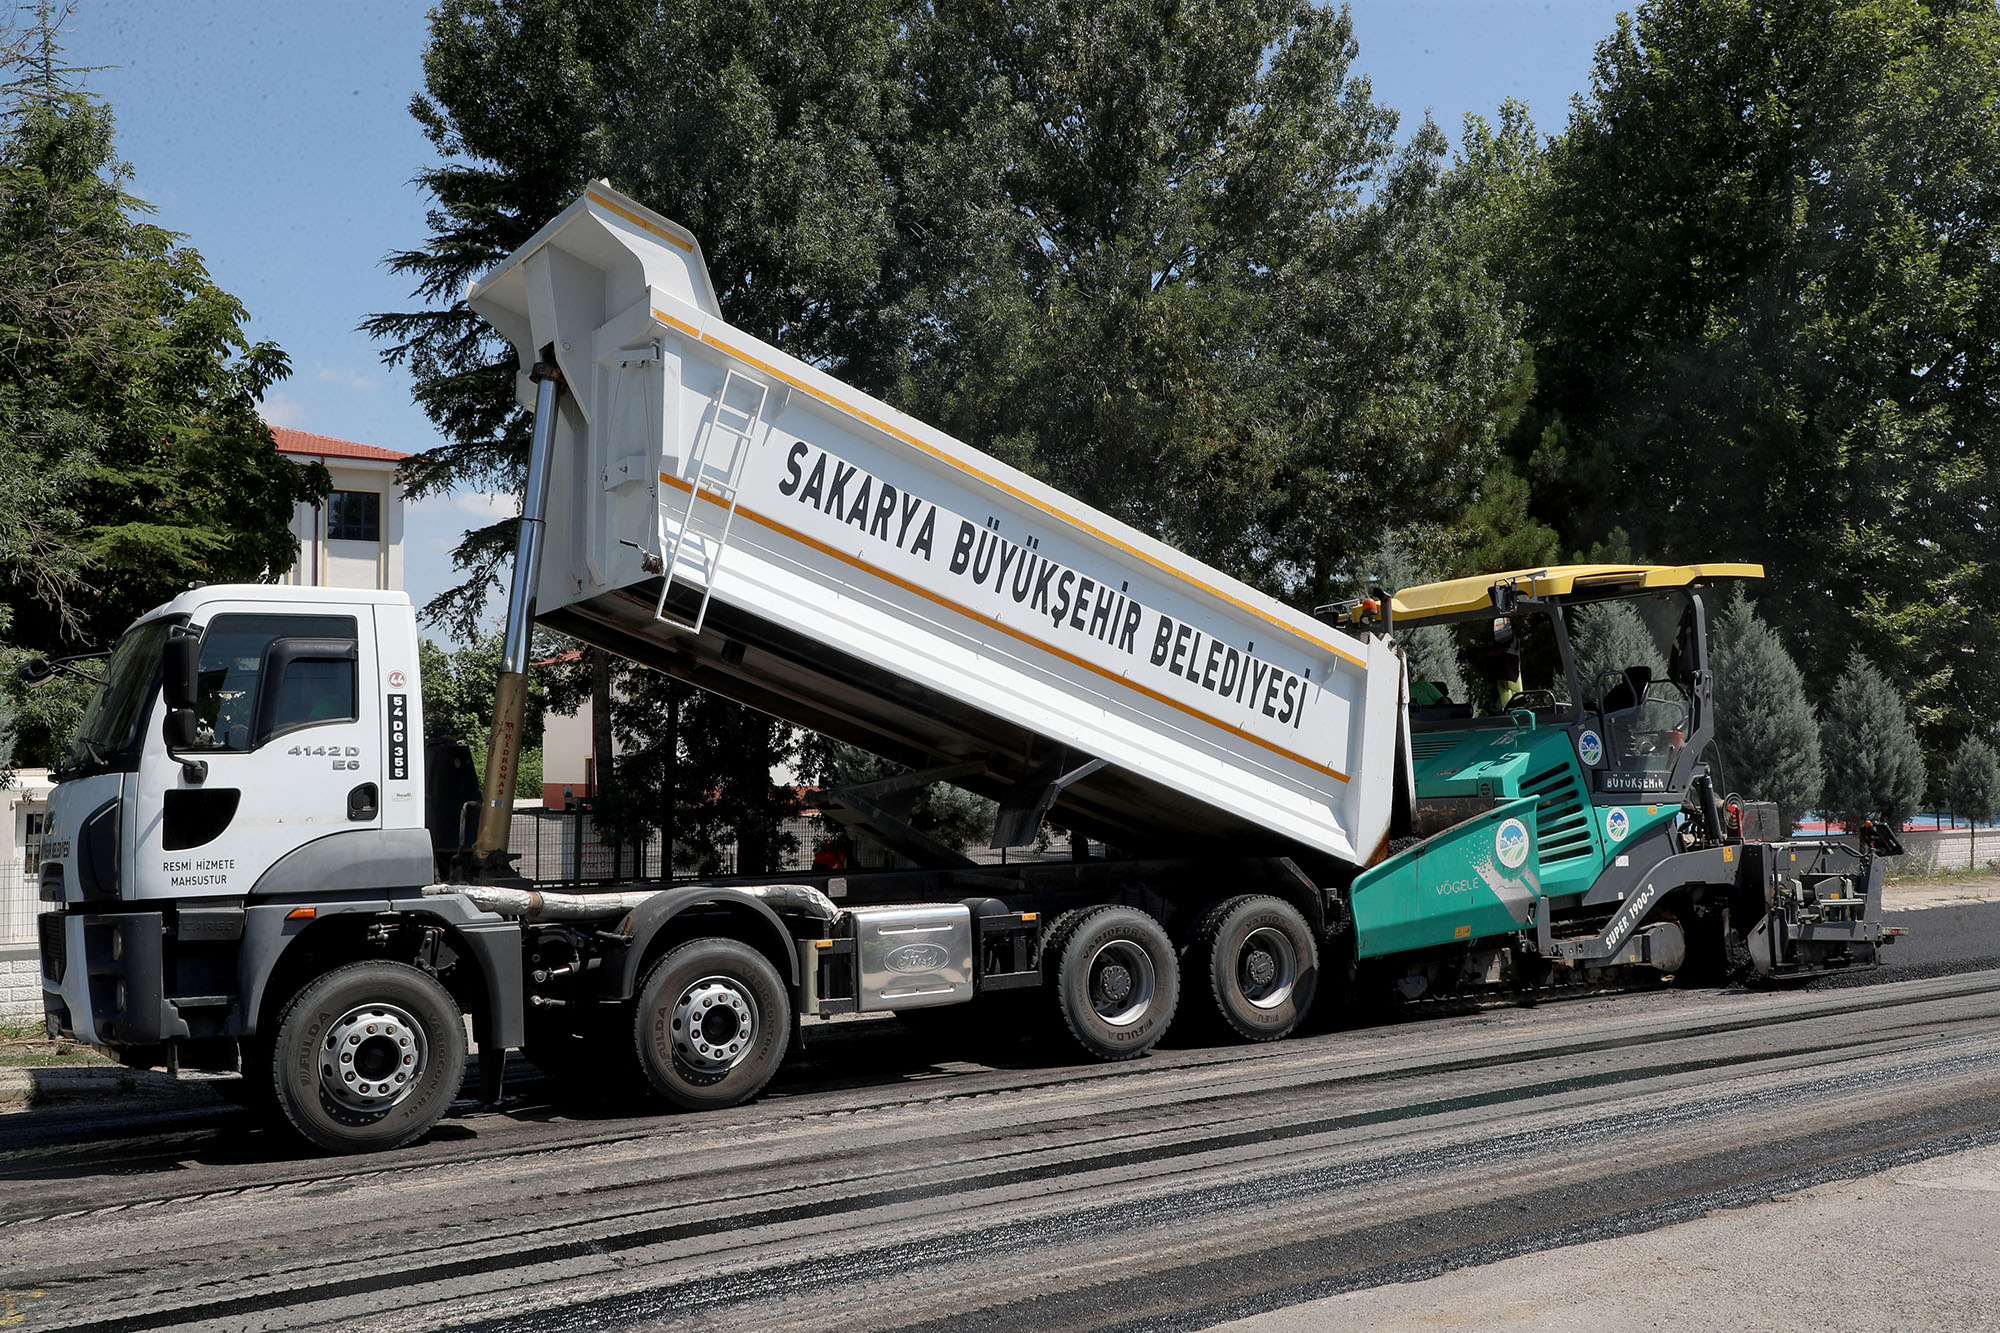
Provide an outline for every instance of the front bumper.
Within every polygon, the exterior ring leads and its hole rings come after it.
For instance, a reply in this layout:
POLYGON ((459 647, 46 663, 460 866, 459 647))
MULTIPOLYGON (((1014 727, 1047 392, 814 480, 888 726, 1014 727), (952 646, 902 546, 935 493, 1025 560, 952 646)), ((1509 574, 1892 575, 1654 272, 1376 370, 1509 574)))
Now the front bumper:
POLYGON ((45 1017, 49 1034, 104 1047, 147 1046, 190 1034, 176 1007, 167 1000, 163 983, 165 920, 160 912, 99 913, 47 912, 38 919, 45 1017))

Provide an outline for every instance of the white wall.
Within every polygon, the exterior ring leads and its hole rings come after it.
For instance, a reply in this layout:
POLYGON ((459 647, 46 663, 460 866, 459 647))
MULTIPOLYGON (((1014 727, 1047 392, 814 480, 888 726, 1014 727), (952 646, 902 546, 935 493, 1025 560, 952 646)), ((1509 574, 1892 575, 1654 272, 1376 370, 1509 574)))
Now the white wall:
POLYGON ((573 714, 545 713, 543 739, 543 782, 545 790, 553 788, 558 792, 567 785, 580 795, 587 790, 589 758, 592 752, 592 704, 587 698, 573 714))
POLYGON ((394 462, 330 458, 324 460, 336 490, 374 492, 381 495, 381 542, 327 541, 325 515, 315 506, 296 505, 292 529, 299 545, 299 559, 282 581, 290 585, 402 590, 404 574, 405 509, 402 488, 396 483, 394 462))
POLYGON ((0 791, 0 1018, 40 1018, 42 1010, 36 919, 40 906, 37 896, 38 876, 28 863, 31 851, 31 821, 45 812, 50 783, 46 769, 17 770, 14 785, 0 791))

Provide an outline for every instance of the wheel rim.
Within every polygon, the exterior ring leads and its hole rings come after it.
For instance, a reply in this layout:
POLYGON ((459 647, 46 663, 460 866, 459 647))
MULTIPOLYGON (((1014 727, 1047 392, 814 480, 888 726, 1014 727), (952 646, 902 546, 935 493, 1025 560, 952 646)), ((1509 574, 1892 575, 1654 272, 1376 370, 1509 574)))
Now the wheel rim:
POLYGON ((1139 1022, 1151 1008, 1156 988, 1156 978, 1153 963, 1147 951, 1137 943, 1129 940, 1114 940, 1102 946, 1092 955, 1088 970, 1088 996, 1092 1009, 1101 1020, 1114 1027, 1125 1027, 1139 1022))
POLYGON ((1291 940, 1281 930, 1266 926, 1252 931, 1244 940, 1237 953, 1236 974, 1239 988, 1247 1001, 1256 1008, 1268 1010, 1280 1007, 1290 999, 1299 974, 1298 954, 1291 940))
POLYGON ((387 1003, 369 1002, 351 1007, 330 1027, 320 1050, 319 1081, 322 1093, 335 1104, 358 1113, 383 1113, 400 1103, 416 1089, 428 1064, 428 1046, 421 1025, 405 1010, 387 1003))
POLYGON ((674 1008, 671 1027, 676 1060, 701 1075, 725 1074, 746 1059, 756 1043, 760 1023, 755 998, 737 979, 711 975, 686 986, 674 1008))

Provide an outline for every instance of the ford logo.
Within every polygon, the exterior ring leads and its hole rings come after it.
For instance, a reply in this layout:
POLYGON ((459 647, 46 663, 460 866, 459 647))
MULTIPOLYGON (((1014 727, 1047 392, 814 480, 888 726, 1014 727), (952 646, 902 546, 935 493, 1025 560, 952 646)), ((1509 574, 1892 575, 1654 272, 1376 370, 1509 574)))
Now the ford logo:
POLYGON ((900 974, 913 974, 937 972, 950 964, 950 952, 941 945, 925 943, 903 945, 889 952, 885 959, 885 965, 890 971, 900 974))

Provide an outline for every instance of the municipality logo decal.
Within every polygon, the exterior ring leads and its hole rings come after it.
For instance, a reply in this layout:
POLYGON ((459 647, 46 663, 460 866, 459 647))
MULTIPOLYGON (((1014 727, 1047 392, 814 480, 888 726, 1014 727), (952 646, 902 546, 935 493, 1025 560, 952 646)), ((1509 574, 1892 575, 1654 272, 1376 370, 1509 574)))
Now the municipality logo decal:
POLYGON ((1500 825, 1495 834, 1495 853, 1502 865, 1510 869, 1516 869, 1523 865, 1528 856, 1529 846, 1529 836, 1524 824, 1518 819, 1508 819, 1500 825))
POLYGON ((1584 765, 1593 767, 1601 763, 1603 756, 1603 747, 1601 739, 1594 730, 1585 730, 1578 736, 1578 751, 1580 760, 1584 765))
POLYGON ((1608 837, 1614 843, 1622 842, 1629 833, 1630 820, 1626 810, 1615 808, 1608 812, 1605 818, 1605 829, 1608 837))

